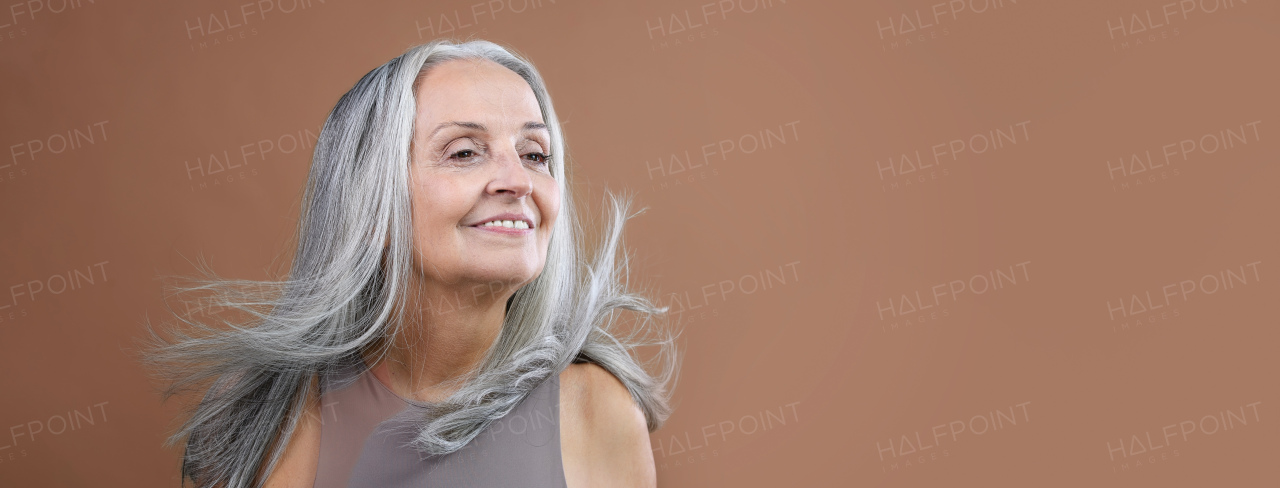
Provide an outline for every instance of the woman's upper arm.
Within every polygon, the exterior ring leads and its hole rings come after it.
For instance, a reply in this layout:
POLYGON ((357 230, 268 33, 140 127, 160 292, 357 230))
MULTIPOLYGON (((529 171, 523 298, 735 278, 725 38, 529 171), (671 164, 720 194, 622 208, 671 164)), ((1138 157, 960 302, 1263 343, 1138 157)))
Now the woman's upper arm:
POLYGON ((561 386, 565 391, 566 404, 562 404, 562 422, 568 422, 562 432, 578 438, 568 439, 570 455, 578 459, 566 461, 566 477, 573 486, 604 486, 647 487, 656 486, 656 475, 653 455, 645 416, 624 385, 603 367, 589 363, 572 364, 562 376, 561 386))
POLYGON ((309 488, 313 486, 318 466, 320 447, 321 421, 320 401, 318 395, 318 388, 311 388, 312 395, 307 399, 306 407, 278 463, 263 485, 267 488, 309 488))

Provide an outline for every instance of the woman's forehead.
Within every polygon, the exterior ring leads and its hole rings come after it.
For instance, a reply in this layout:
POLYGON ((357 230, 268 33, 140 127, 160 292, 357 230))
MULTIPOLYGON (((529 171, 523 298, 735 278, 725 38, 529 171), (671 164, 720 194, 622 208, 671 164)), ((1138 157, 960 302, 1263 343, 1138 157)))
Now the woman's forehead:
POLYGON ((490 60, 476 59, 446 61, 430 68, 418 86, 417 98, 418 120, 425 122, 460 121, 472 120, 484 123, 516 127, 521 127, 530 120, 542 121, 541 111, 532 89, 525 80, 513 71, 490 60))

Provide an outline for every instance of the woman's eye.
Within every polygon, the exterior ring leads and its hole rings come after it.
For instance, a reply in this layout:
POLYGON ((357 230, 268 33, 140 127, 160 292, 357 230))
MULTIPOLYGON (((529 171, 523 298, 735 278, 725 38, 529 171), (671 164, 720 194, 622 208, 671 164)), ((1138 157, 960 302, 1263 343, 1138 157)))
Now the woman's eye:
POLYGON ((540 153, 530 153, 525 155, 525 157, 532 161, 541 164, 546 164, 550 158, 550 154, 540 153))
POLYGON ((454 152, 449 158, 456 159, 467 159, 473 157, 476 153, 471 149, 465 149, 454 152))

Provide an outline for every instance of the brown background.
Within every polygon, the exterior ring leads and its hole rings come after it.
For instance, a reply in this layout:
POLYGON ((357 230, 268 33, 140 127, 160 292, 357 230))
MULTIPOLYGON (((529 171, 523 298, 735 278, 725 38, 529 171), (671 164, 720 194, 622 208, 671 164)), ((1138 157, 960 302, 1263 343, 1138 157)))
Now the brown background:
POLYGON ((603 189, 631 190, 649 211, 631 222, 627 243, 637 254, 637 278, 655 286, 680 315, 687 350, 673 417, 652 438, 662 486, 1274 486, 1280 482, 1276 334, 1280 125, 1277 7, 1262 0, 1042 2, 1009 0, 592 2, 575 0, 386 2, 322 1, 130 2, 35 0, 0 8, 0 101, 0 486, 176 486, 179 450, 161 448, 178 409, 163 403, 130 350, 145 317, 163 318, 160 275, 190 272, 189 260, 203 255, 224 276, 262 280, 290 239, 312 147, 278 148, 319 128, 336 99, 367 71, 435 35, 488 38, 525 52, 542 71, 563 119, 586 214, 598 213, 603 189), (246 164, 239 148, 266 140, 278 149, 246 164), (195 168, 224 153, 239 167, 208 175, 195 168), (217 32, 212 15, 244 24, 242 7, 254 14, 247 24, 217 32), (62 135, 78 130, 81 144, 53 153, 62 135), (50 293, 69 273, 82 286, 50 293), (982 134, 1003 141, 979 155, 982 134), (467 23, 441 33, 441 16, 467 23), (958 139, 967 150, 935 160, 958 139), (1003 280, 988 291, 976 274, 1003 280), (771 144, 746 151, 762 134, 771 144), (726 139, 738 150, 715 153, 726 139))

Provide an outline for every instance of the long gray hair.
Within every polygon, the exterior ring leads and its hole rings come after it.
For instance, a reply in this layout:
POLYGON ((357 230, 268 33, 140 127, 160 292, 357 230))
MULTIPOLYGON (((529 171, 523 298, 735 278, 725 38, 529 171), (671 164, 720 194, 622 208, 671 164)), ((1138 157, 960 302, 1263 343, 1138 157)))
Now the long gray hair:
POLYGON ((588 255, 566 172, 564 135, 541 76, 527 60, 491 42, 478 40, 461 43, 441 40, 417 46, 366 74, 332 109, 319 135, 303 200, 295 253, 287 277, 277 281, 224 280, 202 267, 203 277, 177 287, 177 295, 201 294, 204 308, 230 312, 214 314, 173 313, 178 320, 166 338, 148 326, 147 361, 167 382, 164 397, 199 391, 204 395, 168 442, 174 446, 186 438, 182 474, 200 486, 246 487, 259 483, 276 465, 321 378, 358 361, 366 353, 382 357, 412 311, 405 306, 413 263, 412 223, 408 179, 417 82, 430 67, 452 59, 487 59, 513 70, 531 86, 551 135, 551 171, 562 193, 561 213, 551 233, 544 270, 509 299, 501 332, 468 381, 444 401, 426 404, 414 445, 426 455, 455 452, 520 403, 531 390, 575 361, 595 363, 609 371, 624 384, 645 415, 650 432, 659 428, 671 413, 670 397, 680 362, 675 334, 663 326, 666 310, 628 288, 628 256, 620 248, 630 200, 607 192, 607 221, 589 262, 578 263, 588 255), (657 346, 657 353, 644 362, 635 357, 640 346, 657 346))

